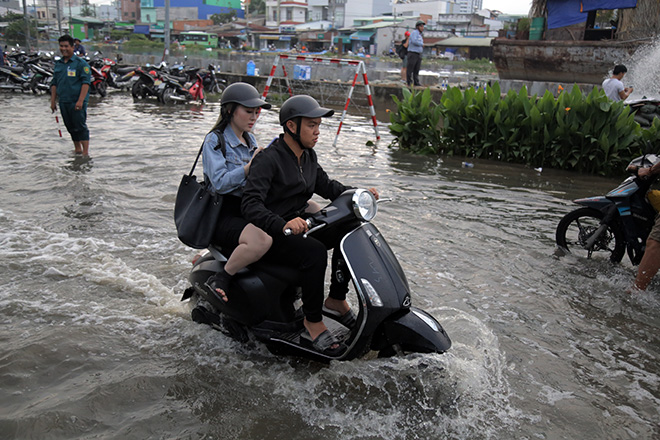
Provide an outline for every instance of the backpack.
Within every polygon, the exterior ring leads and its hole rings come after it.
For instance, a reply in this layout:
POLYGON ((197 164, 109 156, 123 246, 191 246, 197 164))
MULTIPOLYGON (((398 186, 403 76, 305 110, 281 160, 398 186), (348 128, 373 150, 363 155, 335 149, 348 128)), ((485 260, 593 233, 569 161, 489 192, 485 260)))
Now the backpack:
POLYGON ((408 52, 408 49, 402 45, 404 44, 406 40, 403 40, 401 45, 400 45, 396 48, 396 52, 398 56, 402 59, 404 59, 406 56, 408 52))

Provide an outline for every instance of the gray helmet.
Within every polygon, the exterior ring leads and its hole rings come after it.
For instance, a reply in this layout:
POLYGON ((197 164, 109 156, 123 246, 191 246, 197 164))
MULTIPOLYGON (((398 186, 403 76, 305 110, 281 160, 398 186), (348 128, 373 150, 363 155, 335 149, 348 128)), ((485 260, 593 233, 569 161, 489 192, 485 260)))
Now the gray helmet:
POLYGON ((248 108, 255 108, 260 107, 266 109, 270 109, 272 105, 261 99, 259 93, 255 87, 247 83, 241 82, 237 82, 228 86, 224 91, 221 98, 221 106, 230 103, 236 103, 248 108))
POLYGON ((426 23, 424 21, 420 20, 418 20, 415 25, 415 27, 419 26, 420 25, 425 25, 426 23))
POLYGON ((280 109, 279 117, 280 125, 284 125, 289 120, 299 117, 313 118, 324 117, 329 117, 334 114, 334 110, 321 107, 315 99, 307 95, 298 95, 287 99, 280 109))

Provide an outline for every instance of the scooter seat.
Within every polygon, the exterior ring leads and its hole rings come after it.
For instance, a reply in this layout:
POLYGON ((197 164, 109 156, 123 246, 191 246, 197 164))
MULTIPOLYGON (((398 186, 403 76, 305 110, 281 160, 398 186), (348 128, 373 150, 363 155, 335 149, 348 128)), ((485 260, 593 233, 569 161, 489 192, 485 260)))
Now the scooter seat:
POLYGON ((259 261, 250 265, 250 268, 255 271, 263 272, 273 277, 288 283, 294 283, 299 279, 300 273, 297 269, 268 261, 259 261))

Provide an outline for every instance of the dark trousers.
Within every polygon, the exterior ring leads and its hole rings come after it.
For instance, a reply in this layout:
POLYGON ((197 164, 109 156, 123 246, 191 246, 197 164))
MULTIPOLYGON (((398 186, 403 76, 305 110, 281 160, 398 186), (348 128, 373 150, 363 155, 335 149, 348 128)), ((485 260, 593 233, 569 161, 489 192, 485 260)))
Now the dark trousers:
POLYGON ((407 59, 408 57, 407 63, 408 62, 407 66, 406 79, 408 85, 414 84, 416 86, 420 86, 419 77, 419 73, 421 66, 422 57, 420 53, 412 52, 408 52, 407 59))
MULTIPOLYGON (((320 322, 322 318, 322 309, 324 298, 324 281, 327 264, 327 250, 323 243, 311 237, 305 238, 301 235, 274 237, 273 245, 263 258, 275 262, 295 268, 301 272, 299 282, 302 292, 303 311, 307 320, 311 322, 320 322)), ((342 270, 342 264, 339 260, 340 251, 334 251, 333 256, 333 272, 330 292, 330 296, 336 299, 345 299, 349 280, 344 276, 342 280, 337 280, 335 268, 342 270)))
POLYGON ((63 121, 67 130, 70 134, 73 141, 89 141, 89 131, 86 124, 87 112, 87 102, 84 102, 82 110, 75 110, 75 102, 70 103, 66 102, 67 103, 60 102, 59 105, 63 121))

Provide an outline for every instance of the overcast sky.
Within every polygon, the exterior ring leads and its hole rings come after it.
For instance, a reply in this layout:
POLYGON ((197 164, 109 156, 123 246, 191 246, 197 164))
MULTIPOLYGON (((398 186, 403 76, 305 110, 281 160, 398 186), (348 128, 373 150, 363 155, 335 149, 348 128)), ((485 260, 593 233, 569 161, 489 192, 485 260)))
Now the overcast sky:
POLYGON ((532 1, 530 0, 483 0, 483 5, 481 6, 485 9, 496 10, 502 11, 503 13, 519 15, 527 15, 530 9, 532 1))

